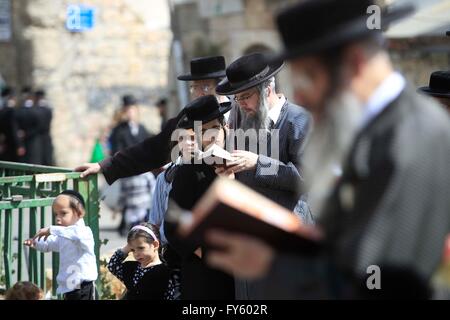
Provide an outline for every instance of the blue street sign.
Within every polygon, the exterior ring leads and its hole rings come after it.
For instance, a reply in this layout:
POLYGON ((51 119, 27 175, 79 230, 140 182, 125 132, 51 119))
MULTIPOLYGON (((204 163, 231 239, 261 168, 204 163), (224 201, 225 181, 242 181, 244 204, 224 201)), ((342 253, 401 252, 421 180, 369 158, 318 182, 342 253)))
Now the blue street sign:
POLYGON ((92 29, 95 25, 95 8, 89 6, 81 5, 71 5, 67 7, 66 25, 67 29, 73 32, 80 32, 92 29))

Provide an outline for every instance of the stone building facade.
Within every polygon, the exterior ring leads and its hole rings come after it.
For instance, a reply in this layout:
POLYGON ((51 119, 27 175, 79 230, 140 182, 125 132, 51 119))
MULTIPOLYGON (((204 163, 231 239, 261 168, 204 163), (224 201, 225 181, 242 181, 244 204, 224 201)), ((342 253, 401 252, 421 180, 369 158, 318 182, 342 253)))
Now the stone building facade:
MULTIPOLYGON (((180 86, 176 80, 176 75, 189 71, 189 61, 194 57, 213 55, 224 55, 227 65, 240 56, 249 53, 257 51, 274 51, 282 46, 274 25, 273 16, 275 12, 290 4, 296 0, 178 0, 170 0, 171 6, 171 21, 174 38, 181 48, 182 69, 173 68, 169 78, 172 100, 177 102, 173 105, 172 114, 183 104, 180 100, 180 86)), ((287 97, 291 97, 291 88, 289 84, 289 70, 285 67, 277 77, 278 91, 283 92, 287 97)), ((187 90, 187 86, 181 86, 182 89, 187 90)))
MULTIPOLYGON (((279 50, 281 43, 274 22, 274 16, 279 10, 299 0, 171 0, 172 28, 174 35, 174 40, 179 42, 182 49, 183 69, 179 73, 189 70, 189 60, 193 57, 214 54, 220 54, 225 56, 227 64, 242 55, 254 51, 273 51, 279 50)), ((417 37, 389 37, 388 47, 393 59, 396 68, 404 73, 413 86, 420 86, 428 83, 430 73, 436 70, 448 70, 450 63, 450 37, 445 38, 445 33, 434 32, 417 37)), ((289 81, 289 68, 284 68, 277 78, 279 91, 285 93, 288 98, 292 100, 292 91, 289 81)), ((176 100, 176 73, 173 69, 169 77, 172 90, 172 98, 176 100)), ((419 16, 418 19, 434 20, 430 14, 419 16)), ((396 1, 390 0, 381 0, 380 5, 391 4, 396 1)), ((419 4, 419 10, 423 3, 419 0, 413 0, 419 4)), ((433 12, 433 8, 426 10, 433 12)), ((450 31, 450 19, 448 22, 450 31)))
POLYGON ((138 0, 77 0, 76 5, 87 5, 95 9, 95 23, 92 29, 81 32, 71 32, 66 25, 68 6, 75 2, 67 0, 48 1, 44 0, 10 0, 11 6, 12 38, 8 41, 0 42, 0 72, 4 80, 17 88, 27 85, 37 88, 44 88, 47 92, 48 99, 54 110, 52 129, 57 165, 70 167, 88 161, 95 139, 104 133, 111 121, 113 112, 120 106, 121 95, 128 93, 134 94, 141 103, 141 120, 149 130, 156 133, 160 126, 160 118, 154 104, 167 89, 168 60, 172 38, 167 0, 142 1, 138 0))

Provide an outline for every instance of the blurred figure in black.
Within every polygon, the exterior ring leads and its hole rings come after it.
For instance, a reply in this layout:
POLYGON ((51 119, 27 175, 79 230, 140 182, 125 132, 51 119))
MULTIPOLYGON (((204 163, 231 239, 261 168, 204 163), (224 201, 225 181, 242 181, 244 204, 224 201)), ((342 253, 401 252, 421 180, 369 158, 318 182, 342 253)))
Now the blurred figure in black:
POLYGON ((161 123, 161 131, 165 125, 167 121, 167 99, 165 98, 161 98, 157 101, 156 105, 157 107, 162 120, 161 123))
POLYGON ((40 136, 41 126, 41 118, 36 108, 34 108, 34 100, 31 88, 29 87, 24 87, 21 92, 20 104, 16 111, 18 127, 19 129, 18 134, 20 141, 24 146, 25 150, 23 154, 19 157, 18 161, 21 162, 33 164, 42 164, 42 149, 40 136))
MULTIPOLYGON (((121 204, 123 208, 121 222, 118 228, 119 233, 124 235, 129 231, 126 229, 132 225, 131 219, 137 223, 145 217, 141 217, 143 212, 147 210, 146 206, 150 207, 151 201, 150 186, 152 183, 151 174, 145 173, 141 175, 121 179, 121 204), (125 218, 128 216, 127 221, 125 218)), ((124 95, 122 98, 122 114, 121 121, 117 126, 113 128, 110 137, 111 154, 113 155, 120 151, 139 143, 151 136, 143 125, 139 123, 139 117, 137 101, 133 95, 124 95)))
POLYGON ((37 113, 40 119, 40 128, 39 132, 42 151, 41 153, 42 157, 40 163, 43 165, 52 166, 54 165, 53 150, 53 145, 51 135, 50 133, 51 129, 52 115, 52 111, 46 98, 46 94, 44 90, 40 89, 35 92, 34 97, 34 104, 37 113))
POLYGON ((131 95, 126 95, 122 97, 122 110, 123 114, 122 121, 117 126, 113 128, 110 136, 111 150, 111 154, 113 155, 117 152, 140 142, 150 136, 149 133, 143 125, 139 123, 139 114, 136 99, 131 95))
POLYGON ((15 116, 15 111, 16 101, 14 89, 10 87, 3 88, 1 93, 0 114, 0 161, 10 161, 17 162, 19 155, 24 152, 24 149, 20 147, 19 143, 17 122, 15 116))
POLYGON ((444 106, 449 113, 450 111, 450 71, 434 71, 430 76, 429 84, 430 85, 418 88, 418 92, 432 97, 444 106))

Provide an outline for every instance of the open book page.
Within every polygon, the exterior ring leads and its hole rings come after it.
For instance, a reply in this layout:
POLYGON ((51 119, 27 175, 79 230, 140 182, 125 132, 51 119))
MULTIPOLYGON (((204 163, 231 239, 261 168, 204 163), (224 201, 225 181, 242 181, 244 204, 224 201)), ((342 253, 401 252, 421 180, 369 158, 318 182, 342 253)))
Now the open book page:
POLYGON ((210 229, 222 229, 232 232, 243 233, 260 238, 280 250, 310 252, 315 252, 322 237, 321 233, 317 227, 304 225, 300 219, 288 210, 254 191, 242 184, 233 180, 224 178, 217 178, 210 188, 197 203, 192 212, 192 218, 180 224, 179 230, 180 235, 189 238, 194 238, 201 242, 205 232, 210 229))
POLYGON ((234 160, 234 157, 227 151, 216 144, 214 144, 205 151, 198 151, 196 155, 196 160, 201 160, 205 163, 209 165, 218 166, 226 166, 226 161, 230 161, 234 160))

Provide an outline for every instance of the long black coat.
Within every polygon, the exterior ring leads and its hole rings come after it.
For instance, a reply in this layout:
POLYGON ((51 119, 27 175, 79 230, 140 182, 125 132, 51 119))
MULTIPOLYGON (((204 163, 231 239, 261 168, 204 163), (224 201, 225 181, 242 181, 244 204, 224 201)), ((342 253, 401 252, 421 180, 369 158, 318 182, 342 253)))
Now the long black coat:
POLYGON ((17 135, 18 131, 18 127, 17 122, 15 116, 15 109, 8 107, 0 108, 0 160, 7 161, 11 161, 15 162, 18 161, 17 150, 19 146, 19 139, 17 135))
POLYGON ((35 107, 37 112, 40 119, 40 136, 42 151, 42 158, 40 163, 44 165, 50 166, 54 165, 54 161, 53 152, 54 152, 52 139, 51 134, 52 110, 46 106, 39 106, 35 107))
POLYGON ((41 137, 41 132, 43 125, 43 120, 37 108, 33 107, 28 108, 26 107, 20 107, 16 109, 16 117, 18 125, 18 128, 22 131, 24 135, 21 140, 25 148, 26 152, 24 156, 19 157, 19 161, 32 164, 42 164, 43 152, 41 137))
MULTIPOLYGON (((234 299, 235 295, 234 284, 233 278, 221 271, 212 268, 206 265, 204 259, 208 254, 208 249, 199 243, 189 243, 184 239, 179 238, 176 234, 176 224, 170 222, 166 220, 164 223, 164 231, 169 243, 181 257, 181 298, 184 300, 198 299, 209 300, 223 300, 234 299), (202 250, 202 259, 193 253, 200 246, 202 250)), ((214 171, 214 167, 204 164, 183 164, 178 170, 175 177, 169 197, 175 201, 180 207, 186 210, 191 210, 195 204, 209 187, 213 181, 217 176, 214 171)))
POLYGON ((113 155, 119 151, 123 150, 137 144, 150 137, 149 133, 143 125, 139 124, 138 127, 138 133, 135 135, 133 135, 129 126, 127 122, 122 122, 113 129, 110 137, 111 149, 111 153, 113 155))

